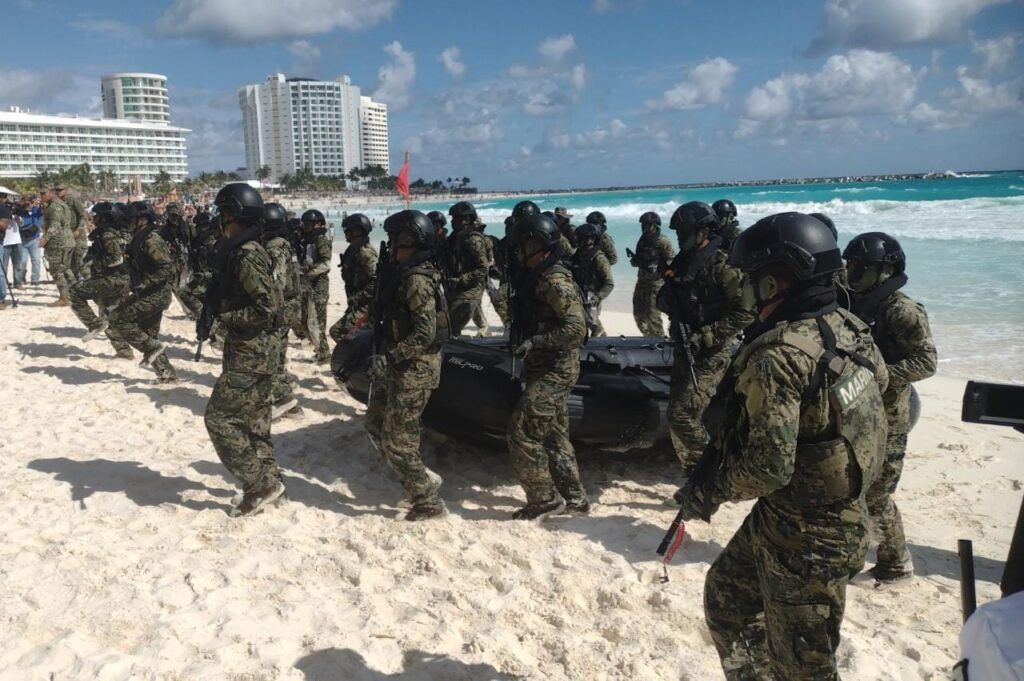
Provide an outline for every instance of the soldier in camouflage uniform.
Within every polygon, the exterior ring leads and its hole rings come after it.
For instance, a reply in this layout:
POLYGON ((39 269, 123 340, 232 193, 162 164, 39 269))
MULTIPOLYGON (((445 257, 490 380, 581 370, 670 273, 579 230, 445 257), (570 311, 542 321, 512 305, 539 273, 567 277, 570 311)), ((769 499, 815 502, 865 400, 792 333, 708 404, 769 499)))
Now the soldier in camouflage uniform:
POLYGON ((127 298, 130 288, 130 280, 125 254, 131 235, 120 209, 108 202, 101 202, 92 207, 95 227, 88 236, 92 243, 83 261, 89 270, 89 277, 71 285, 69 293, 71 309, 88 330, 82 340, 87 343, 106 332, 118 358, 131 359, 133 355, 130 345, 108 329, 109 323, 106 317, 106 312, 115 308, 127 298), (99 317, 88 304, 90 300, 95 301, 103 317, 99 317))
POLYGON ((378 255, 370 244, 369 236, 373 228, 372 221, 362 213, 355 213, 346 217, 341 223, 348 246, 340 259, 341 278, 344 284, 346 299, 346 309, 344 314, 330 329, 330 335, 337 345, 345 342, 350 336, 363 327, 369 327, 369 307, 374 298, 378 263, 378 255))
POLYGON ((192 314, 190 309, 180 294, 190 278, 189 265, 189 246, 191 239, 189 226, 186 222, 182 205, 177 202, 169 202, 166 207, 163 224, 160 230, 160 234, 168 244, 175 267, 175 275, 172 287, 172 293, 179 301, 188 315, 192 314))
POLYGON ((43 213, 43 232, 40 243, 45 250, 44 254, 49 272, 55 283, 59 296, 57 300, 47 304, 51 307, 61 307, 70 305, 69 287, 74 278, 71 268, 71 263, 75 246, 75 239, 73 233, 75 226, 74 217, 70 209, 58 196, 58 187, 42 194, 42 199, 45 206, 43 213))
POLYGON ((453 335, 461 335, 464 328, 471 320, 476 309, 480 306, 485 289, 490 265, 484 235, 476 229, 477 214, 475 208, 471 203, 463 201, 455 204, 448 210, 451 217, 452 234, 447 239, 445 265, 445 293, 450 316, 450 327, 453 335))
POLYGON ((213 275, 212 263, 216 246, 221 234, 211 215, 205 211, 196 214, 193 219, 194 235, 188 245, 190 279, 179 291, 179 297, 193 318, 198 319, 201 314, 207 287, 213 275))
POLYGON ((593 224, 598 227, 601 237, 600 247, 611 265, 614 266, 618 261, 618 256, 614 241, 607 231, 607 220, 603 213, 599 211, 593 211, 586 216, 586 223, 593 224))
POLYGON ((756 304, 759 319, 747 332, 711 409, 709 423, 714 436, 697 472, 676 494, 682 520, 709 519, 721 503, 757 500, 752 510, 707 574, 704 599, 706 620, 727 679, 838 679, 835 657, 845 605, 846 584, 863 564, 868 536, 865 491, 879 471, 886 428, 881 395, 888 381, 886 367, 866 325, 837 305, 833 274, 842 264, 836 243, 820 222, 797 212, 766 217, 737 237, 729 263, 746 271, 745 295, 756 304))
POLYGON ((271 270, 273 280, 282 299, 282 311, 277 329, 279 356, 271 387, 272 421, 284 416, 291 418, 299 417, 304 413, 295 396, 295 386, 287 368, 288 333, 296 317, 300 315, 299 304, 300 281, 297 255, 290 241, 285 208, 277 203, 266 203, 264 207, 261 239, 272 265, 271 270))
POLYGON ((937 368, 937 353, 924 307, 904 294, 900 289, 907 284, 905 253, 897 240, 885 233, 873 232, 856 236, 842 254, 848 265, 852 312, 867 323, 888 367, 889 383, 883 396, 888 422, 888 435, 881 475, 867 491, 867 503, 871 519, 878 529, 879 539, 876 564, 869 572, 879 583, 891 582, 913 577, 913 567, 899 510, 892 498, 901 476, 910 426, 910 403, 911 383, 933 376, 937 368))
MULTIPOLYGON (((490 235, 484 234, 487 226, 478 216, 474 224, 474 228, 483 238, 486 258, 488 265, 487 277, 485 279, 485 289, 490 297, 492 286, 491 280, 495 262, 495 240, 490 235)), ((487 337, 489 334, 489 325, 482 302, 483 297, 481 295, 481 301, 474 310, 472 316, 472 320, 478 329, 477 337, 487 337)))
POLYGON ((510 216, 505 219, 505 235, 494 243, 494 266, 489 273, 490 278, 497 281, 497 286, 488 286, 488 292, 491 302, 503 325, 507 328, 509 321, 508 296, 509 292, 509 259, 514 256, 510 244, 510 232, 513 220, 510 216))
POLYGON ((718 218, 720 226, 718 233, 721 237, 721 242, 720 247, 727 255, 732 243, 739 235, 742 231, 739 225, 736 206, 730 199, 721 199, 713 202, 712 207, 718 218))
POLYGON ((656 212, 647 212, 640 216, 640 222, 642 233, 636 245, 636 251, 630 258, 630 264, 638 270, 637 281, 632 299, 634 320, 642 336, 663 337, 664 331, 661 312, 657 306, 657 296, 663 284, 662 274, 675 257, 675 250, 670 241, 661 232, 661 218, 656 212))
POLYGON ((163 313, 170 304, 174 266, 168 246, 159 234, 152 206, 137 200, 126 207, 126 220, 134 232, 126 251, 129 269, 131 291, 128 297, 110 312, 108 335, 121 339, 143 354, 142 365, 152 365, 160 382, 168 383, 177 381, 176 373, 166 354, 164 345, 157 339, 159 332, 163 313))
POLYGON ((232 183, 221 189, 215 200, 224 229, 225 241, 216 252, 214 278, 209 287, 205 303, 225 331, 222 374, 216 382, 204 415, 206 428, 219 458, 228 470, 242 485, 242 498, 230 513, 232 517, 253 515, 286 493, 271 441, 271 394, 273 379, 280 360, 280 329, 283 323, 283 301, 280 288, 274 283, 271 258, 260 244, 260 221, 263 215, 263 202, 258 192, 246 183, 232 183))
POLYGON ((679 207, 672 216, 670 227, 676 231, 680 250, 664 274, 665 283, 658 295, 658 307, 670 318, 670 336, 675 343, 668 415, 669 428, 675 451, 686 473, 692 470, 707 443, 707 432, 702 424, 702 417, 739 343, 738 335, 754 318, 749 306, 742 301, 742 274, 727 264, 727 255, 721 251, 717 217, 709 205, 701 202, 690 202, 679 207))
POLYGON ((560 233, 553 220, 543 215, 533 214, 518 220, 514 227, 515 247, 519 262, 511 291, 512 328, 510 338, 516 356, 523 358, 523 393, 510 419, 507 442, 519 480, 526 493, 527 504, 512 515, 516 520, 541 518, 565 509, 582 514, 589 512, 589 501, 580 480, 578 467, 569 435, 568 399, 580 371, 579 353, 587 338, 585 315, 580 292, 569 270, 562 265, 555 250, 560 233))
POLYGON ((74 281, 80 281, 87 276, 88 272, 84 266, 84 259, 89 246, 89 228, 88 215, 80 199, 76 196, 68 192, 67 187, 58 187, 58 196, 68 207, 71 211, 72 219, 72 227, 75 244, 72 254, 70 268, 74 281))
POLYGON ((577 228, 571 224, 571 216, 565 207, 556 207, 552 216, 563 238, 560 244, 562 251, 563 260, 569 263, 575 253, 578 245, 577 240, 577 228))
POLYGON ((594 337, 602 337, 607 335, 600 320, 601 304, 611 293, 614 288, 611 266, 600 248, 600 235, 597 226, 587 223, 577 228, 576 236, 577 248, 573 255, 570 267, 573 277, 583 296, 585 307, 585 313, 589 336, 594 337))
POLYGON ((434 226, 424 213, 414 210, 405 210, 388 217, 384 224, 389 240, 388 260, 379 280, 371 316, 374 323, 374 353, 370 358, 368 375, 371 382, 371 392, 365 423, 370 439, 400 480, 411 507, 405 517, 406 521, 419 521, 443 515, 446 508, 438 493, 442 479, 423 464, 420 452, 421 416, 432 392, 439 384, 441 364, 441 344, 449 335, 444 295, 441 289, 441 276, 434 262, 434 226))
POLYGON ((309 338, 314 346, 316 361, 322 364, 330 361, 330 352, 326 335, 326 311, 329 298, 329 276, 332 251, 332 241, 326 227, 326 219, 319 210, 311 209, 304 212, 301 217, 302 231, 300 266, 303 294, 301 304, 302 327, 307 330, 314 326, 308 315, 315 309, 316 338, 309 338), (309 304, 312 300, 312 310, 309 304))

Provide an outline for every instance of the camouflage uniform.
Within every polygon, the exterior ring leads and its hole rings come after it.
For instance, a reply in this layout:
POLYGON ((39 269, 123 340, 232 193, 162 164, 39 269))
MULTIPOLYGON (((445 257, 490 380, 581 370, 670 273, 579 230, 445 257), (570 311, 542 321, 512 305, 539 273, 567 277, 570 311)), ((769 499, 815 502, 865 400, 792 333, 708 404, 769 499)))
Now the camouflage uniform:
POLYGON ((579 352, 586 339, 586 321, 580 294, 570 271, 550 256, 548 262, 523 273, 516 287, 514 318, 522 338, 531 340, 533 345, 523 362, 524 391, 510 419, 507 437, 507 443, 518 478, 526 493, 528 506, 542 504, 556 498, 556 490, 567 502, 578 505, 588 503, 581 481, 573 447, 569 437, 568 398, 580 372, 579 352), (534 279, 532 286, 523 282, 534 279))
MULTIPOLYGON (((174 275, 174 266, 168 246, 158 233, 155 224, 136 231, 127 249, 129 264, 132 272, 131 293, 121 304, 110 313, 108 335, 125 341, 146 356, 161 348, 158 338, 163 313, 171 303, 171 285, 174 275)), ((152 366, 162 380, 173 380, 177 377, 165 353, 160 353, 153 362, 152 366)))
POLYGON ((674 449, 685 471, 689 471, 696 463, 707 442, 708 435, 702 423, 702 416, 729 364, 732 353, 739 343, 737 334, 755 318, 742 301, 742 273, 727 264, 727 256, 719 250, 716 238, 694 253, 679 253, 664 275, 665 283, 658 295, 659 308, 670 315, 670 337, 675 341, 674 358, 667 418, 674 449), (681 343, 691 343, 697 386, 693 385, 686 354, 681 343), (690 338, 682 338, 681 322, 689 326, 690 338))
POLYGON ((600 243, 600 249, 607 259, 610 265, 614 266, 618 261, 618 255, 614 241, 607 231, 606 227, 602 225, 602 231, 600 243))
POLYGON ((440 274, 430 261, 411 266, 389 266, 386 276, 376 284, 381 287, 379 320, 384 338, 383 354, 387 359, 386 378, 374 384, 366 415, 365 426, 370 437, 386 462, 397 475, 413 508, 422 510, 444 506, 438 494, 438 485, 431 480, 420 454, 421 417, 432 392, 439 384, 441 363, 441 338, 448 336, 440 274))
POLYGON ((344 314, 330 329, 330 335, 337 345, 342 343, 348 336, 364 326, 369 328, 369 308, 375 294, 378 255, 365 237, 350 244, 342 257, 340 267, 346 295, 346 309, 344 314))
MULTIPOLYGON (((90 265, 90 277, 71 285, 69 295, 72 311, 89 331, 100 328, 102 322, 87 302, 95 300, 102 313, 115 308, 129 296, 130 279, 125 258, 125 251, 130 240, 130 232, 111 225, 103 225, 93 230, 88 236, 93 242, 84 261, 90 265)), ((132 357, 131 347, 126 342, 108 329, 107 336, 119 357, 132 357)))
POLYGON ((75 229, 74 216, 69 207, 55 195, 45 207, 43 213, 43 237, 46 241, 45 248, 45 256, 48 270, 55 283, 60 298, 68 300, 70 283, 75 280, 71 268, 71 263, 75 246, 73 231, 75 229))
MULTIPOLYGON (((490 280, 492 271, 495 263, 495 241, 490 235, 483 234, 483 230, 486 226, 481 223, 478 217, 477 222, 477 226, 483 238, 488 266, 488 273, 485 279, 485 289, 491 298, 491 284, 490 280)), ((489 325, 482 303, 483 296, 481 294, 481 300, 473 312, 472 320, 479 330, 479 335, 486 335, 489 325)))
MULTIPOLYGON (((910 425, 910 384, 932 376, 937 368, 937 354, 924 307, 898 290, 892 290, 880 300, 870 291, 862 295, 852 293, 852 311, 867 323, 888 367, 890 382, 883 396, 888 422, 888 435, 881 475, 868 490, 867 503, 872 521, 877 524, 880 536, 876 563, 885 568, 898 568, 909 562, 911 558, 906 542, 900 513, 891 496, 896 490, 902 471, 910 425)), ((890 282, 906 281, 895 277, 875 288, 879 292, 890 282)))
POLYGON ((509 281, 507 257, 505 253, 506 238, 498 239, 488 237, 492 243, 489 248, 493 255, 493 265, 487 273, 487 296, 502 322, 502 326, 508 326, 509 320, 509 281), (490 280, 498 280, 498 286, 494 285, 490 280))
POLYGON ((283 302, 279 288, 274 283, 270 257, 258 241, 258 228, 251 227, 224 245, 224 254, 218 254, 218 263, 223 263, 217 277, 219 290, 210 292, 209 298, 218 322, 225 331, 222 373, 215 385, 204 414, 206 428, 219 458, 231 474, 238 478, 245 493, 265 488, 270 481, 281 477, 275 458, 271 435, 271 388, 280 357, 278 348, 283 302))
POLYGON ((278 360, 271 387, 271 403, 276 405, 294 398, 294 385, 287 368, 288 334, 296 319, 300 317, 299 298, 300 289, 298 261, 295 250, 285 234, 269 234, 264 247, 271 261, 272 279, 282 299, 282 312, 279 316, 279 324, 276 329, 277 337, 278 360))
POLYGON ((448 239, 446 266, 447 276, 445 293, 450 317, 450 330, 454 336, 460 335, 481 303, 490 265, 488 260, 486 238, 481 232, 471 227, 465 227, 453 233, 448 239))
POLYGON ((75 240, 75 244, 71 258, 70 269, 75 281, 85 279, 88 273, 83 265, 86 253, 89 247, 88 230, 88 220, 87 213, 81 201, 73 195, 69 195, 64 202, 71 211, 73 235, 75 240))
POLYGON ((168 204, 164 223, 160 229, 160 234, 168 244, 174 265, 175 275, 172 281, 172 292, 189 314, 191 314, 191 309, 182 298, 179 292, 186 287, 189 277, 189 261, 188 246, 190 242, 189 226, 184 220, 181 205, 177 203, 168 204))
POLYGON ((191 315, 197 319, 201 316, 204 299, 208 285, 213 276, 213 263, 214 252, 220 236, 219 231, 211 227, 206 227, 191 240, 188 251, 190 258, 190 279, 178 292, 179 298, 191 315))
POLYGON ((633 317, 641 335, 655 337, 664 337, 664 331, 661 312, 657 306, 657 297, 663 283, 662 271, 675 257, 675 250, 669 239, 658 231, 650 236, 641 236, 637 243, 635 256, 630 263, 638 269, 637 283, 633 295, 633 317))
POLYGON ((699 498, 712 505, 756 499, 753 509, 708 572, 704 598, 706 619, 727 679, 838 679, 835 662, 848 578, 862 567, 867 547, 866 486, 879 470, 886 427, 882 414, 881 394, 888 380, 885 365, 864 324, 833 304, 807 319, 762 323, 751 329, 723 384, 723 416, 708 452, 722 457, 701 485, 699 498), (831 345, 819 329, 834 337, 831 345))
POLYGON ((729 223, 722 224, 718 232, 721 236, 721 241, 720 246, 721 250, 727 254, 733 241, 742 233, 739 223, 734 217, 729 223))
POLYGON ((332 248, 331 238, 325 228, 316 228, 309 234, 304 233, 302 238, 303 254, 300 264, 304 296, 301 302, 301 310, 302 328, 309 329, 308 317, 309 307, 307 300, 311 299, 315 310, 318 334, 318 338, 310 339, 314 346, 317 359, 321 361, 329 359, 330 351, 326 337, 326 311, 329 298, 329 277, 332 248))
POLYGON ((602 337, 607 335, 600 320, 601 304, 611 293, 614 287, 611 266, 599 246, 586 250, 579 248, 573 256, 571 269, 574 279, 582 292, 585 303, 586 322, 591 337, 602 337))

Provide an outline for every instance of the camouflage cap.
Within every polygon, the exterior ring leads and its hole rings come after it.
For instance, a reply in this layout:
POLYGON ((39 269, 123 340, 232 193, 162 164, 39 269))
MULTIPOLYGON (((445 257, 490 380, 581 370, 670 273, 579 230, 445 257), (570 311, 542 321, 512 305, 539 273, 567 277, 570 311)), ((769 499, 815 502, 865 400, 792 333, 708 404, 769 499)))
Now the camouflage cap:
POLYGON ((571 218, 573 215, 568 213, 566 207, 556 207, 554 211, 554 215, 560 217, 571 218))

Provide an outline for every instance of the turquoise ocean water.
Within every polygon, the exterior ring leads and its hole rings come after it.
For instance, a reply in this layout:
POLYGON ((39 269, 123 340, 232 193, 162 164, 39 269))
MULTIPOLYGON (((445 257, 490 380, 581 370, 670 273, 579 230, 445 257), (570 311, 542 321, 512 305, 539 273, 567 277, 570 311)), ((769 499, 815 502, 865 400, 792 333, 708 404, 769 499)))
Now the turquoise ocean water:
MULTIPOLYGON (((908 255, 908 294, 926 304, 940 354, 940 370, 957 375, 1024 382, 1024 172, 966 174, 952 179, 843 184, 786 185, 683 190, 637 190, 533 197, 543 211, 566 205, 578 224, 590 210, 604 212, 621 255, 614 271, 616 287, 606 309, 630 311, 635 274, 623 254, 625 247, 634 247, 639 234, 638 216, 649 209, 661 213, 666 232, 669 217, 677 205, 690 200, 712 201, 730 197, 738 207, 741 224, 744 228, 764 216, 783 211, 823 212, 831 216, 839 229, 841 247, 855 234, 867 231, 886 231, 899 239, 908 255)), ((475 203, 491 234, 502 235, 504 218, 519 198, 483 201, 475 203)), ((380 225, 388 210, 379 208, 366 212, 380 225)), ((448 210, 445 204, 416 203, 415 208, 448 210)))

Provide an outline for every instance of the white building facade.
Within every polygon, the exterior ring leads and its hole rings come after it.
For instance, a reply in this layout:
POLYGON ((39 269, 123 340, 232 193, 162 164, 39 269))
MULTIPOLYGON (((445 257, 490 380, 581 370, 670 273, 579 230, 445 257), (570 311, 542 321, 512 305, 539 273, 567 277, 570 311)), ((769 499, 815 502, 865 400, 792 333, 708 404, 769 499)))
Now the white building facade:
POLYGON ((360 97, 360 104, 361 167, 372 165, 382 166, 386 171, 390 172, 388 126, 388 113, 386 104, 375 102, 368 97, 360 97))
POLYGON ((104 118, 113 119, 135 119, 170 124, 170 105, 167 87, 167 77, 159 74, 127 72, 104 75, 101 82, 101 90, 104 118))
POLYGON ((23 178, 43 170, 56 171, 83 163, 89 163, 93 172, 112 171, 125 180, 137 177, 143 182, 151 182, 162 169, 177 182, 187 177, 186 135, 190 130, 161 123, 128 119, 94 119, 63 115, 58 116, 27 113, 14 107, 10 112, 0 112, 0 177, 23 178))
POLYGON ((282 176, 308 168, 316 175, 343 176, 354 168, 366 165, 362 149, 363 132, 362 119, 363 100, 369 101, 347 77, 334 81, 318 81, 300 78, 287 78, 282 74, 271 74, 263 84, 242 86, 239 90, 239 103, 242 114, 247 166, 251 173, 264 166, 270 167, 270 181, 277 183, 282 176))

